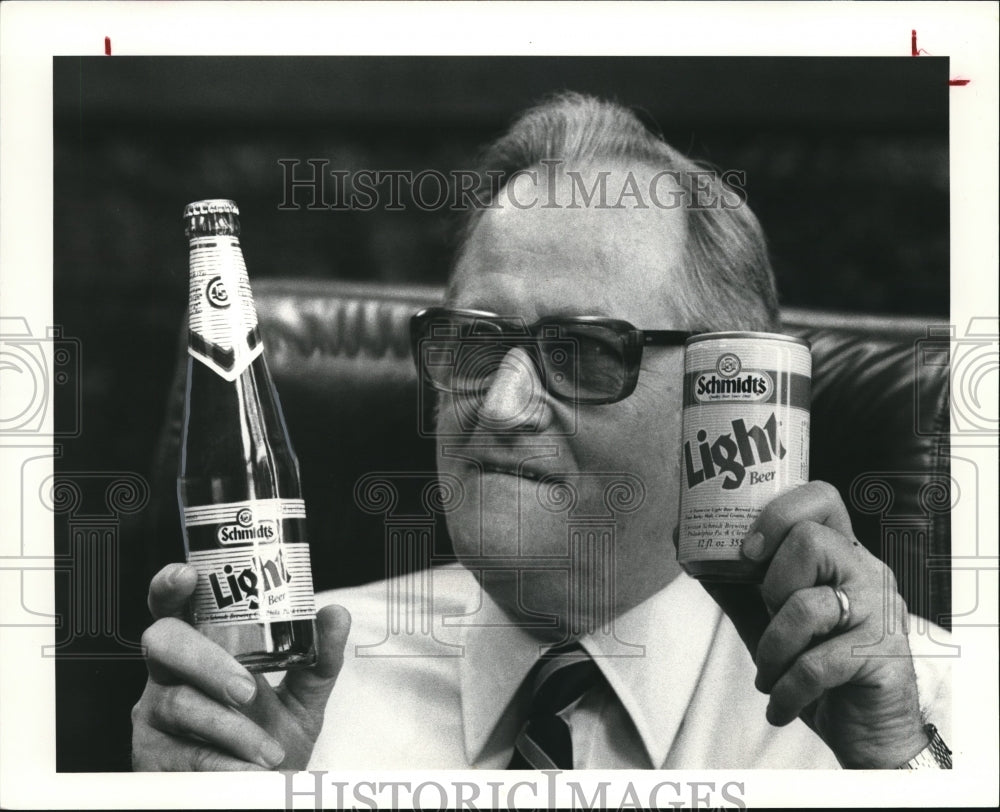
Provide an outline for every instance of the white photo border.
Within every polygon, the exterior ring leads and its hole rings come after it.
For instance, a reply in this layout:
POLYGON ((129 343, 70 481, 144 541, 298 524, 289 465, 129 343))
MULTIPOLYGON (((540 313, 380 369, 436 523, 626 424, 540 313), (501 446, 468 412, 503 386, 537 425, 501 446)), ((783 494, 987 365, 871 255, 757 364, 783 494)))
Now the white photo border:
MULTIPOLYGON (((359 3, 195 2, 152 4, 133 2, 8 2, 0 8, 0 315, 25 317, 31 325, 52 325, 52 57, 102 54, 108 36, 114 55, 372 55, 376 54, 742 56, 905 56, 915 29, 926 52, 950 58, 950 76, 971 80, 950 90, 951 257, 951 321, 960 331, 973 318, 997 318, 997 3, 359 3), (709 17, 711 39, 700 37, 709 17)), ((2 617, 18 610, 16 592, 0 589, 0 803, 6 808, 252 808, 285 806, 286 778, 279 774, 214 775, 76 774, 55 772, 55 661, 27 654, 55 641, 52 628, 4 628, 2 617)), ((955 672, 954 770, 942 774, 801 771, 588 772, 578 778, 591 788, 600 780, 646 788, 663 779, 743 783, 742 800, 749 806, 870 806, 885 798, 891 805, 934 806, 992 805, 997 803, 997 628, 956 627, 953 639, 963 650, 955 672)), ((52 540, 52 513, 22 511, 15 489, 25 457, 43 452, 0 444, 1 557, 17 556, 23 533, 52 540)), ((996 607, 996 503, 974 516, 953 516, 953 538, 962 539, 979 520, 979 554, 992 559, 993 574, 980 579, 980 604, 996 607)), ((488 781, 510 781, 507 773, 394 773, 337 774, 337 781, 472 781, 485 787, 488 781)), ((980 494, 997 494, 996 437, 981 474, 980 494)), ((295 807, 313 808, 311 797, 296 797, 295 807)))

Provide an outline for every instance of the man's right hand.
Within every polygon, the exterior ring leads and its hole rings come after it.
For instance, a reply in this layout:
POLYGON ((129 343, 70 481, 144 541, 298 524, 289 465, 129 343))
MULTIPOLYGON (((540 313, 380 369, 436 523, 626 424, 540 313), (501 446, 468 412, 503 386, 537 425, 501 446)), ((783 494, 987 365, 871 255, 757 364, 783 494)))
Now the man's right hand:
POLYGON ((253 676, 229 654, 181 619, 197 581, 197 570, 187 565, 171 564, 160 571, 151 582, 147 603, 155 621, 142 636, 149 675, 145 690, 132 711, 133 735, 133 770, 142 771, 305 769, 323 722, 326 703, 341 668, 351 618, 343 606, 325 606, 317 615, 317 665, 287 672, 279 687, 273 689, 262 675, 253 676))

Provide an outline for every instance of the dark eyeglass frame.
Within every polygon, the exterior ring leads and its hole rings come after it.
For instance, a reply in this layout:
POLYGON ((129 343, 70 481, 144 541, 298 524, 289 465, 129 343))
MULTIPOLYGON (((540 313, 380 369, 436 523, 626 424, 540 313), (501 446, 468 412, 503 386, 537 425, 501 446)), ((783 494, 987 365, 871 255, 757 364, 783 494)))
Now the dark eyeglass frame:
MULTIPOLYGON (((456 317, 499 327, 498 344, 506 339, 518 344, 532 337, 537 342, 544 338, 543 331, 557 329, 549 338, 563 335, 562 329, 570 329, 574 326, 597 326, 605 328, 620 342, 624 372, 622 383, 614 394, 587 397, 571 396, 553 389, 537 352, 529 353, 539 379, 548 393, 558 400, 585 405, 602 405, 620 401, 631 395, 637 385, 643 351, 646 346, 682 346, 688 338, 697 335, 700 331, 666 330, 641 330, 625 320, 593 316, 547 316, 525 327, 523 320, 485 311, 439 307, 424 308, 412 316, 410 322, 411 349, 418 376, 435 390, 457 394, 469 394, 463 391, 450 389, 439 384, 422 365, 420 355, 420 342, 430 336, 430 327, 436 321, 450 320, 456 317)), ((487 339, 491 336, 487 333, 477 338, 487 339)))

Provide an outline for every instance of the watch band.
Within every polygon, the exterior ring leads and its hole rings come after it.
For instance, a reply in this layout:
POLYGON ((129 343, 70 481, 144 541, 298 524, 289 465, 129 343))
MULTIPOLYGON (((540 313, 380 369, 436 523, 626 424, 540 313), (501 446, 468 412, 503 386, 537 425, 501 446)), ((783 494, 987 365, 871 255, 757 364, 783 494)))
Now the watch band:
POLYGON ((925 730, 929 738, 929 744, 913 758, 901 765, 896 769, 952 769, 952 752, 947 746, 941 737, 935 725, 929 723, 925 725, 925 730))

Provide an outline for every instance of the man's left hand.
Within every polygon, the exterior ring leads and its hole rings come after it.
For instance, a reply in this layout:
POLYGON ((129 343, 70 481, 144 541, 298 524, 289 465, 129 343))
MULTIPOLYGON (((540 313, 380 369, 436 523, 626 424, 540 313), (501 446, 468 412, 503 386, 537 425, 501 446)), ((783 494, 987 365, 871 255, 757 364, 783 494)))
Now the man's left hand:
POLYGON ((836 488, 816 480, 778 496, 765 507, 744 540, 743 555, 768 564, 761 586, 702 583, 735 625, 757 665, 756 688, 770 696, 766 719, 773 725, 784 726, 799 716, 825 741, 845 768, 895 768, 915 756, 928 742, 919 708, 915 674, 907 638, 908 614, 891 570, 855 538, 847 511, 836 488), (847 622, 838 628, 842 608, 834 589, 842 590, 849 602, 847 622))

